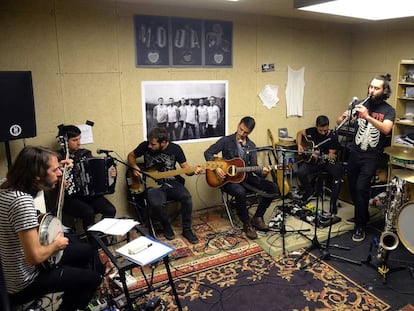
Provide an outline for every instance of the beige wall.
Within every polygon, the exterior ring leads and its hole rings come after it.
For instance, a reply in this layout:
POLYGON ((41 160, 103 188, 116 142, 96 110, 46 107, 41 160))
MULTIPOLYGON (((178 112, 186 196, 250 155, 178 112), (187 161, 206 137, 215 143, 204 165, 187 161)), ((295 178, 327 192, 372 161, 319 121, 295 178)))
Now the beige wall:
MULTIPOLYGON (((234 131, 240 118, 246 114, 255 117, 258 123, 251 137, 259 145, 270 145, 266 132, 269 127, 276 136, 278 127, 288 127, 291 137, 300 129, 313 125, 315 117, 320 114, 327 114, 333 121, 346 108, 351 96, 365 97, 367 84, 372 75, 379 72, 389 72, 395 76, 398 60, 411 57, 414 43, 409 39, 413 28, 412 19, 407 22, 395 24, 385 23, 353 26, 249 15, 235 15, 222 12, 175 9, 136 6, 115 1, 47 0, 37 1, 7 0, 0 3, 0 70, 32 70, 38 134, 36 138, 9 142, 13 158, 25 144, 39 144, 56 148, 55 138, 57 124, 79 124, 89 120, 94 121, 94 144, 84 146, 94 151, 98 148, 114 149, 122 159, 142 140, 141 81, 156 80, 229 80, 228 125, 230 132, 234 131), (176 68, 150 69, 135 68, 133 14, 163 15, 228 20, 233 21, 233 67, 222 69, 180 69, 176 68), (288 64, 295 70, 305 66, 305 81, 304 117, 286 117, 285 90, 288 64), (279 86, 279 105, 269 110, 263 106, 257 95, 266 83, 279 86), (260 69, 262 63, 275 63, 275 72, 262 73, 260 69)), ((187 178, 187 185, 193 195, 195 208, 210 206, 220 202, 218 190, 208 187, 203 176, 187 178)), ((107 197, 116 204, 119 216, 129 213, 125 199, 124 166, 119 166, 120 176, 115 194, 107 197)), ((181 144, 191 165, 203 163, 203 152, 211 142, 181 144)), ((0 176, 6 175, 7 163, 4 148, 0 148, 0 176)))

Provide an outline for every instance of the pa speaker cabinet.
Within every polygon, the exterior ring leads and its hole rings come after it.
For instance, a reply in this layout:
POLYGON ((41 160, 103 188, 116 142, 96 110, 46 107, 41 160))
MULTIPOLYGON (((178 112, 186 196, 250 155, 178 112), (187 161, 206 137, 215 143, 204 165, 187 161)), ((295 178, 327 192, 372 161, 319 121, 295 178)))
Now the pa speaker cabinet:
POLYGON ((32 137, 36 136, 36 129, 35 112, 33 92, 32 81, 32 76, 30 71, 0 71, 0 142, 18 139, 32 137))

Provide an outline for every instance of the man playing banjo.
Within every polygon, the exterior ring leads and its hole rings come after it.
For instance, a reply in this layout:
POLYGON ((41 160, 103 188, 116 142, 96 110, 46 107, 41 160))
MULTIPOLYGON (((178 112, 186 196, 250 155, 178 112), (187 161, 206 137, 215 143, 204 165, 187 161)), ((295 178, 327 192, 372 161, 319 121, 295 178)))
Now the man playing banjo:
POLYGON ((57 154, 50 150, 42 147, 26 146, 18 155, 7 175, 7 179, 0 187, 0 258, 7 290, 12 305, 20 305, 40 297, 48 293, 63 292, 62 302, 58 309, 60 311, 71 311, 79 309, 86 309, 97 288, 101 282, 101 275, 89 268, 90 264, 89 260, 95 250, 87 243, 70 243, 61 230, 50 244, 44 245, 40 243, 38 217, 34 202, 34 198, 39 191, 53 189, 62 175, 61 167, 69 162, 65 160, 59 163, 57 154), (61 265, 52 269, 47 269, 40 265, 56 252, 61 250, 65 250, 61 261, 61 265))

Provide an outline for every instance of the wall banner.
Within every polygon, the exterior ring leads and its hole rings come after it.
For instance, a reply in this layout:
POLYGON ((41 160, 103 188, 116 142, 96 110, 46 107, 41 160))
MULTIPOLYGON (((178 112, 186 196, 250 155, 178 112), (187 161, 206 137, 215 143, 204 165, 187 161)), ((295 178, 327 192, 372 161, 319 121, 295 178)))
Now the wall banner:
POLYGON ((136 67, 232 67, 232 22, 159 16, 137 15, 134 18, 136 50, 136 67))

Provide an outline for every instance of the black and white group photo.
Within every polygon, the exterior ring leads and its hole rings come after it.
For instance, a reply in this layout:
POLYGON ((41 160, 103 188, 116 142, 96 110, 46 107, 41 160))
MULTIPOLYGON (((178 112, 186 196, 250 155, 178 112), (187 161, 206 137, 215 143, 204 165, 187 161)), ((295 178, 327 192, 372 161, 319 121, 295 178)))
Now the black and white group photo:
POLYGON ((144 81, 142 84, 142 93, 143 113, 146 117, 144 127, 144 138, 154 127, 163 127, 167 129, 171 141, 190 141, 202 139, 217 138, 225 135, 226 131, 227 91, 227 81, 144 81))

